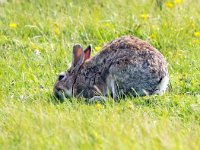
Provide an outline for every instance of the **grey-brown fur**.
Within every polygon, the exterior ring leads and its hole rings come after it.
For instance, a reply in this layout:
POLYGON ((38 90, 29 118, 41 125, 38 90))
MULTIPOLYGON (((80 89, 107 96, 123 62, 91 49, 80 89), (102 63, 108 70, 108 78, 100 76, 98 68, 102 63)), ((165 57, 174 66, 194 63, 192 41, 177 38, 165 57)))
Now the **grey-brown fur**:
POLYGON ((158 85, 164 77, 168 76, 167 64, 164 58, 160 52, 153 47, 147 43, 141 40, 131 36, 123 36, 108 43, 103 47, 101 51, 92 58, 85 60, 80 60, 81 64, 77 70, 75 66, 73 66, 66 72, 68 72, 64 79, 56 82, 54 89, 54 95, 58 94, 57 90, 58 91, 64 90, 66 89, 58 88, 61 84, 63 88, 67 88, 71 86, 72 90, 72 95, 69 94, 69 96, 82 96, 86 98, 91 98, 98 95, 102 95, 106 96, 108 92, 115 98, 120 94, 125 94, 130 93, 133 95, 137 94, 141 96, 148 94, 154 94, 157 89, 158 85), (68 82, 73 82, 70 86, 68 82), (70 73, 74 71, 74 73, 70 73))

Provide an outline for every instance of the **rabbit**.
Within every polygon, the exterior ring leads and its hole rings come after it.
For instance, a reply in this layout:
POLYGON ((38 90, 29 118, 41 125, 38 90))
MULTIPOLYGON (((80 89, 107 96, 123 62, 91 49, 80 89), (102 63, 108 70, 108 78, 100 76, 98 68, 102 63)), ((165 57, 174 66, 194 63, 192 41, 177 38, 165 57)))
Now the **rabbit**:
POLYGON ((156 94, 164 94, 167 88, 169 80, 168 74, 167 63, 165 59, 161 53, 156 49, 146 42, 135 37, 131 36, 122 36, 104 45, 101 51, 97 54, 94 57, 90 58, 91 54, 91 44, 83 51, 81 45, 77 44, 73 46, 73 60, 71 66, 64 72, 59 75, 57 80, 55 84, 53 93, 55 97, 63 101, 64 99, 63 92, 66 97, 83 97, 87 99, 92 99, 99 96, 106 96, 110 95, 113 99, 117 99, 121 95, 126 95, 131 93, 132 96, 142 96, 156 94))

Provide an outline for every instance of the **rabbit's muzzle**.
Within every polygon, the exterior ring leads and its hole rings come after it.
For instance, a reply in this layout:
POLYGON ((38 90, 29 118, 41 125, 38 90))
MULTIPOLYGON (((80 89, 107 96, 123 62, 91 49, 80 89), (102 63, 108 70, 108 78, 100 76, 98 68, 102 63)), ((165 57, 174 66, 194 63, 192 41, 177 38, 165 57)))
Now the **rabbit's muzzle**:
POLYGON ((63 90, 62 92, 62 90, 55 87, 54 88, 53 93, 54 97, 58 99, 60 102, 64 102, 63 90))
POLYGON ((54 86, 53 94, 56 99, 57 97, 57 99, 61 101, 59 102, 64 102, 64 95, 66 98, 70 98, 72 95, 72 87, 68 87, 68 88, 64 86, 59 86, 59 84, 56 84, 56 86, 54 86))

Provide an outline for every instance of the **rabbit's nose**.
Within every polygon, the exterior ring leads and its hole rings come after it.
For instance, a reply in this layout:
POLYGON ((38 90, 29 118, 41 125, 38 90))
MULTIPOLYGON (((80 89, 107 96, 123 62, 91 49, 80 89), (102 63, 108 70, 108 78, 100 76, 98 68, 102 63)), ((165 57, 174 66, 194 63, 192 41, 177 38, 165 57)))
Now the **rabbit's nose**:
POLYGON ((64 102, 64 97, 62 91, 55 88, 53 92, 54 97, 60 101, 60 102, 64 102))

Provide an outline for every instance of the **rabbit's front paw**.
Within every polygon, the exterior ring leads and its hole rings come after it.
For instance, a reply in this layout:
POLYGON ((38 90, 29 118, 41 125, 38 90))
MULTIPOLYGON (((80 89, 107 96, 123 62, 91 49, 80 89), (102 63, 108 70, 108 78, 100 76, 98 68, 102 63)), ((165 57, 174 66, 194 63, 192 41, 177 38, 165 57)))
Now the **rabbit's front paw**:
POLYGON ((88 103, 93 103, 100 102, 104 103, 106 100, 106 98, 102 96, 95 96, 93 97, 88 100, 88 103))

